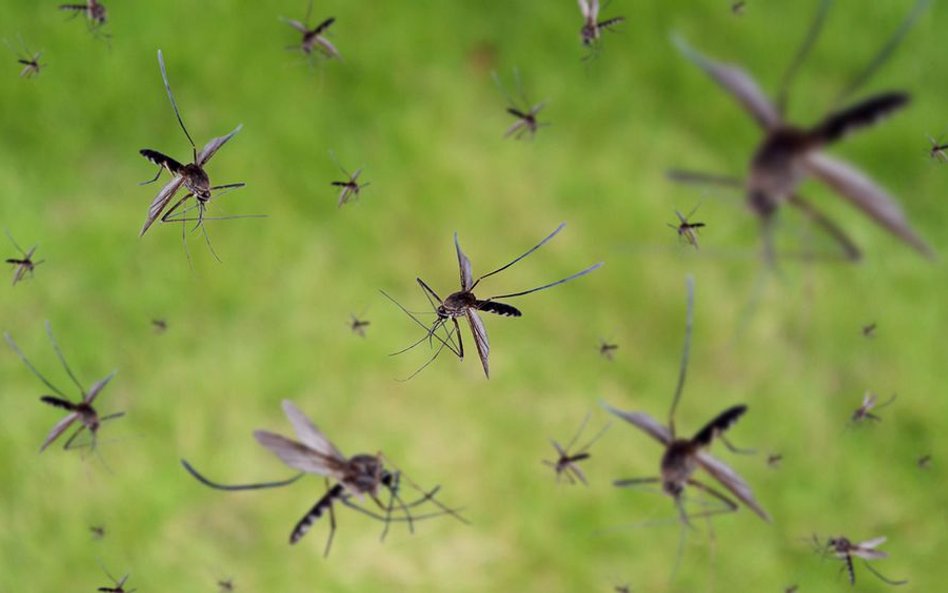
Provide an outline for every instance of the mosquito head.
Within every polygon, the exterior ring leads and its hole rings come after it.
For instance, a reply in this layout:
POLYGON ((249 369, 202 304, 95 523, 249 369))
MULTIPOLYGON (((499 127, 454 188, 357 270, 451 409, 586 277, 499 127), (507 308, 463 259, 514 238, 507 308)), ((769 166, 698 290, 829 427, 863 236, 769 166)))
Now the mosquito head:
POLYGON ((439 320, 447 320, 450 316, 447 311, 444 305, 441 304, 436 307, 435 311, 437 315, 439 320))
POLYGON ((93 2, 90 8, 90 19, 95 22, 98 27, 105 24, 107 16, 107 12, 105 6, 97 2, 93 2))

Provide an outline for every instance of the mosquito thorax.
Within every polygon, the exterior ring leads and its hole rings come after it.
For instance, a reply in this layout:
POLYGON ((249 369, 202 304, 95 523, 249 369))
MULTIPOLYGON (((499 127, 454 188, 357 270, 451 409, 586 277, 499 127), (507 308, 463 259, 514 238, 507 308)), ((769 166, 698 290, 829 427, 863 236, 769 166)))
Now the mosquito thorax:
POLYGON ((377 456, 364 454, 360 454, 351 458, 348 463, 349 466, 347 474, 343 481, 349 486, 359 493, 375 493, 383 472, 385 473, 381 463, 377 456))

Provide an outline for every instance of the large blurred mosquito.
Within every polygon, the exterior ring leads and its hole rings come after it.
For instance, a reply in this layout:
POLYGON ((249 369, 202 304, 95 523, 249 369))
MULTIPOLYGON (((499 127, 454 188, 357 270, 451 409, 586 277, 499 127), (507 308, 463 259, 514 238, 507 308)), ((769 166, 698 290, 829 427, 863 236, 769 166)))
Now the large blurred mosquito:
POLYGON ((32 279, 34 273, 35 267, 45 262, 45 260, 34 261, 33 257, 38 245, 31 247, 29 251, 24 251, 16 242, 9 230, 6 230, 6 234, 15 248, 20 254, 18 257, 6 258, 5 263, 10 264, 14 266, 12 285, 15 285, 23 279, 28 273, 32 279))
POLYGON ((854 543, 845 537, 835 537, 827 538, 825 544, 821 544, 814 534, 814 543, 822 551, 829 551, 837 558, 842 560, 851 585, 855 585, 855 573, 852 558, 857 557, 863 559, 866 568, 875 576, 887 584, 898 586, 907 584, 909 580, 900 580, 894 581, 884 576, 871 566, 867 561, 887 558, 888 554, 876 549, 888 539, 884 537, 879 537, 860 543, 854 543))
POLYGON ((599 11, 600 9, 599 0, 578 0, 579 6, 583 19, 584 23, 580 31, 581 39, 584 46, 590 47, 600 40, 601 31, 612 30, 613 27, 623 22, 625 19, 621 16, 599 21, 599 11))
POLYGON ((170 101, 179 124, 192 146, 193 161, 189 164, 183 164, 160 152, 150 149, 141 149, 139 154, 160 167, 154 178, 143 183, 148 184, 158 180, 163 170, 167 170, 172 178, 160 191, 151 204, 144 224, 140 232, 142 237, 159 216, 162 223, 171 222, 197 222, 195 228, 201 228, 208 246, 213 252, 208 235, 202 223, 206 220, 215 220, 252 217, 260 217, 256 215, 219 217, 212 218, 204 216, 206 205, 212 197, 212 191, 244 187, 245 183, 237 183, 215 186, 211 186, 209 179, 204 167, 216 152, 229 140, 242 129, 242 123, 224 137, 212 138, 198 154, 194 142, 184 124, 173 96, 166 72, 162 51, 158 49, 158 60, 163 81, 170 101), (163 211, 183 184, 189 192, 162 215, 163 211), (184 209, 178 217, 171 216, 187 199, 194 197, 197 205, 184 209), (186 216, 195 207, 198 211, 196 218, 186 216))
MULTIPOLYGON (((284 399, 283 410, 293 426, 299 442, 265 430, 256 430, 254 435, 258 442, 277 456, 286 464, 305 473, 313 473, 327 478, 327 491, 293 528, 289 540, 291 544, 297 543, 327 510, 330 517, 330 529, 324 555, 329 554, 336 527, 333 505, 338 502, 361 513, 385 523, 382 536, 383 541, 392 522, 405 522, 413 533, 413 522, 448 514, 466 523, 456 509, 448 508, 434 497, 440 486, 426 492, 420 489, 400 471, 389 471, 383 466, 381 453, 376 455, 360 454, 347 459, 292 402, 284 399), (414 488, 424 495, 415 501, 405 502, 398 493, 403 477, 414 488), (384 514, 356 505, 351 499, 355 497, 362 500, 367 494, 384 514), (440 511, 413 516, 409 510, 431 501, 440 511), (381 486, 389 491, 389 505, 383 505, 377 494, 381 486), (330 488, 329 480, 336 481, 330 488)), ((206 479, 183 459, 184 468, 201 482, 210 487, 223 490, 250 490, 285 486, 297 480, 302 474, 287 480, 276 482, 241 485, 222 485, 206 479)))
POLYGON ((862 403, 852 414, 851 419, 852 423, 856 424, 868 419, 873 421, 880 422, 881 418, 872 412, 872 410, 879 410, 891 404, 895 401, 897 394, 893 394, 893 396, 883 404, 878 404, 878 396, 874 393, 868 392, 864 394, 862 403))
POLYGON ((362 171, 361 167, 351 174, 340 164, 336 160, 335 156, 331 154, 332 158, 341 171, 345 175, 346 179, 341 181, 332 181, 330 185, 340 188, 340 191, 337 202, 337 207, 341 207, 352 199, 359 199, 361 190, 370 184, 371 182, 359 183, 358 179, 362 171))
POLYGON ((318 48, 328 59, 336 58, 341 60, 341 56, 336 48, 324 35, 335 21, 335 17, 329 17, 312 29, 308 25, 312 10, 312 0, 310 0, 308 7, 306 17, 302 23, 298 21, 281 17, 280 20, 292 27, 302 34, 302 40, 299 46, 293 46, 287 49, 299 49, 308 56, 312 54, 314 48, 318 48))
POLYGON ((563 222, 549 235, 536 245, 510 262, 486 274, 473 278, 471 262, 463 252, 455 232, 454 239, 460 271, 461 290, 452 293, 443 299, 419 277, 415 279, 428 299, 437 317, 429 327, 384 292, 382 294, 394 303, 417 324, 426 330, 425 336, 406 348, 393 354, 401 354, 428 340, 436 339, 440 344, 435 353, 426 363, 405 380, 411 379, 436 359, 443 349, 447 348, 461 360, 464 356, 463 343, 457 318, 465 317, 470 326, 474 341, 485 375, 489 379, 489 364, 488 359, 490 348, 487 332, 477 312, 482 311, 504 316, 519 317, 523 314, 515 307, 497 300, 522 296, 550 288, 583 276, 601 267, 603 261, 560 280, 527 290, 492 296, 483 300, 477 298, 473 291, 481 281, 509 268, 547 243, 566 226, 563 222), (446 326, 450 321, 454 325, 443 339, 437 331, 446 326), (457 343, 453 342, 456 334, 457 343))
POLYGON ((127 574, 117 581, 108 571, 103 568, 105 570, 106 574, 113 583, 113 586, 98 587, 97 591, 107 593, 133 593, 137 589, 125 589, 125 584, 131 574, 127 574))
POLYGON ((51 325, 47 321, 46 329, 51 344, 58 358, 71 380, 79 390, 81 399, 78 403, 71 401, 67 395, 48 380, 32 365, 8 333, 4 334, 6 341, 31 372, 43 382, 56 395, 45 395, 40 398, 42 402, 54 407, 65 410, 69 413, 53 427, 39 449, 41 453, 74 423, 78 420, 82 424, 66 441, 64 448, 70 450, 74 441, 85 429, 92 435, 91 448, 95 449, 97 433, 102 423, 124 416, 124 411, 100 417, 93 404, 97 397, 115 375, 116 370, 103 379, 97 382, 87 391, 83 387, 69 366, 52 332, 51 325))
POLYGON ((674 499, 683 525, 691 526, 690 519, 737 511, 739 506, 723 493, 691 477, 698 468, 702 468, 734 496, 766 521, 770 522, 770 517, 755 499, 749 485, 732 469, 707 451, 715 439, 720 440, 733 452, 746 452, 732 445, 723 434, 748 410, 746 405, 735 405, 720 413, 690 438, 680 438, 676 436, 674 417, 683 390, 688 363, 693 321, 693 278, 688 278, 688 303, 685 339, 677 386, 669 413, 668 428, 643 412, 628 412, 603 404, 608 411, 629 422, 661 443, 666 448, 661 460, 661 476, 615 480, 613 485, 621 487, 660 483, 664 493, 674 499), (724 508, 714 508, 688 515, 684 506, 683 495, 687 485, 704 492, 724 504, 724 508))
POLYGON ((68 11, 73 13, 73 18, 83 12, 87 18, 89 31, 95 36, 110 37, 100 31, 107 21, 107 11, 105 6, 97 0, 88 0, 83 4, 61 4, 59 7, 60 10, 68 11))
POLYGON ((704 222, 691 222, 691 217, 697 212, 697 206, 686 216, 682 215, 677 209, 675 213, 678 219, 678 224, 666 223, 669 227, 676 231, 680 239, 684 239, 689 244, 698 250, 698 230, 706 226, 704 222))
POLYGON ((587 413, 577 432, 565 448, 560 446, 558 442, 551 439, 551 443, 559 456, 556 461, 543 460, 544 464, 553 468, 556 473, 557 483, 564 475, 572 485, 578 480, 584 485, 588 485, 584 473, 578 466, 579 462, 590 458, 589 448, 602 437, 609 428, 609 423, 605 426, 585 445, 578 450, 573 452, 571 450, 584 430, 591 415, 587 413))
POLYGON ((7 42, 5 42, 10 49, 17 55, 17 63, 23 66, 19 75, 22 78, 31 78, 40 73, 42 67, 47 65, 39 62, 43 52, 32 52, 25 44, 22 37, 18 36, 20 49, 16 49, 7 42))
MULTIPOLYGON (((823 0, 803 44, 784 74, 775 103, 769 100, 749 74, 739 67, 706 58, 677 37, 674 41, 679 50, 736 99, 764 131, 765 135, 751 159, 747 179, 681 171, 672 171, 669 176, 676 181, 719 184, 744 191, 750 208, 763 223, 765 255, 769 261, 773 260, 773 221, 777 210, 784 202, 794 206, 838 243, 848 259, 857 260, 862 253, 843 231, 798 193, 797 188, 808 177, 813 177, 849 201, 878 224, 927 257, 933 256, 933 251, 912 229, 897 201, 862 172, 845 162, 826 155, 823 151, 850 133, 870 125, 908 105, 910 98, 905 92, 884 92, 831 112, 815 125, 805 128, 795 126, 785 121, 788 88, 819 34, 832 0, 823 0)), ((930 1, 918 0, 914 10, 880 52, 841 94, 837 103, 852 95, 889 56, 930 1)))
POLYGON ((518 93, 516 98, 507 91, 496 72, 492 73, 495 83, 507 100, 508 105, 506 109, 507 113, 516 118, 515 122, 509 126, 505 133, 504 138, 513 137, 518 140, 526 137, 532 140, 540 127, 548 126, 550 122, 539 122, 537 118, 539 113, 545 106, 545 101, 539 103, 532 106, 525 95, 518 70, 514 69, 514 77, 518 93))

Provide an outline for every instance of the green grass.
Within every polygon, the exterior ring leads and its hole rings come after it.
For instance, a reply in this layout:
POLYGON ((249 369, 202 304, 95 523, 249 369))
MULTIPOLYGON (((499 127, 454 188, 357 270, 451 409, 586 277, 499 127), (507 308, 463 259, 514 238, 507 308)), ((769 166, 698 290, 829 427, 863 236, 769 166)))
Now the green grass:
MULTIPOLYGON (((948 576, 936 552, 946 544, 945 454, 936 439, 948 429, 943 389, 946 265, 926 262, 813 182, 803 191, 835 216, 866 252, 861 266, 784 264, 782 278, 769 278, 750 317, 746 313, 761 266, 752 258, 758 228, 736 198, 668 184, 662 174, 672 166, 742 174, 759 133, 732 100, 670 46, 674 30, 705 54, 744 64, 771 92, 803 35, 815 3, 750 2, 745 16, 734 17, 726 1, 614 2, 602 15, 629 19, 596 61, 581 62, 578 10, 572 2, 317 3, 314 17, 337 16, 332 38, 346 60, 310 69, 284 48, 297 38, 276 16, 303 17, 304 2, 174 2, 109 2, 111 50, 45 2, 6 2, 1 35, 42 49, 47 68, 34 80, 20 80, 10 53, 0 80, 0 223, 46 260, 32 280, 0 290, 0 322, 44 373, 66 386, 42 328, 48 318, 74 367, 86 385, 118 369, 99 406, 129 415, 102 431, 102 462, 37 446, 59 415, 36 401, 44 389, 9 350, 0 355, 3 409, 0 457, 0 591, 90 590, 105 584, 98 561, 143 591, 214 591, 216 578, 232 576, 239 591, 604 591, 623 581, 638 591, 756 590, 834 591, 848 588, 833 562, 821 562, 805 540, 811 533, 890 537, 880 571, 913 580, 906 590, 935 591, 948 576), (696 324, 690 372, 677 424, 687 434, 728 405, 744 401, 751 410, 733 430, 733 441, 760 450, 756 458, 719 453, 747 479, 775 521, 768 526, 745 509, 714 522, 713 545, 705 525, 687 539, 682 566, 671 583, 678 528, 618 528, 675 514, 668 498, 610 487, 612 478, 655 474, 661 449, 633 427, 615 421, 586 464, 590 488, 558 486, 540 460, 551 455, 548 439, 566 440, 589 409, 595 428, 608 420, 598 401, 664 418, 675 382, 684 327, 685 274, 696 276, 696 324), (413 537, 398 529, 381 545, 378 524, 343 511, 331 558, 323 560, 324 520, 296 547, 286 544, 290 528, 323 491, 321 479, 270 492, 231 494, 203 489, 177 465, 183 456, 220 481, 274 479, 291 473, 250 436, 256 427, 290 433, 278 403, 290 397, 347 453, 382 451, 422 485, 443 484, 443 501, 465 507, 470 527, 448 520, 421 523, 413 537), (606 267, 587 278, 519 301, 523 319, 489 318, 493 378, 486 382, 473 355, 460 362, 446 355, 409 383, 395 382, 422 364, 426 353, 386 357, 418 337, 418 329, 377 292, 382 288, 413 309, 426 306, 413 278, 421 276, 444 295, 458 283, 451 234, 457 230, 477 273, 500 264, 539 240, 563 220, 570 224, 553 243, 485 286, 485 294, 530 287, 605 259, 606 267), (157 186, 137 186, 155 171, 136 151, 147 146, 183 159, 189 152, 163 91, 155 54, 162 47, 181 113, 198 145, 242 122, 245 127, 207 167, 215 183, 246 182, 247 187, 211 203, 212 214, 266 213, 269 218, 208 224, 221 264, 211 258, 198 233, 190 236, 193 270, 187 264, 178 227, 157 225, 141 240, 136 236, 157 186), (509 81, 516 66, 532 100, 550 99, 541 119, 553 122, 531 142, 503 141, 505 101, 489 76, 494 69, 509 81), (337 210, 329 150, 371 182, 359 202, 337 210), (846 430, 847 419, 866 389, 900 396, 880 424, 846 430), (701 202, 698 218, 707 223, 698 254, 677 242, 665 223, 701 202), (364 312, 372 322, 365 341, 348 333, 348 314, 364 312), (600 336, 621 344, 612 364, 596 353, 600 336), (771 450, 785 455, 780 470, 765 466, 771 450), (878 321, 877 338, 862 338, 861 325, 878 321), (93 542, 88 527, 104 523, 108 536, 93 542), (164 336, 151 331, 155 316, 169 320, 164 336), (924 452, 935 456, 929 471, 914 466, 924 452)), ((913 93, 912 108, 834 148, 898 195, 919 232, 945 254, 944 169, 928 161, 926 137, 948 128, 944 5, 929 11, 865 91, 905 88, 913 93)), ((838 4, 792 92, 791 116, 802 123, 815 121, 910 9, 906 2, 838 4)), ((787 216, 781 241, 792 247, 801 226, 787 216)), ((859 590, 884 590, 861 570, 859 590)))

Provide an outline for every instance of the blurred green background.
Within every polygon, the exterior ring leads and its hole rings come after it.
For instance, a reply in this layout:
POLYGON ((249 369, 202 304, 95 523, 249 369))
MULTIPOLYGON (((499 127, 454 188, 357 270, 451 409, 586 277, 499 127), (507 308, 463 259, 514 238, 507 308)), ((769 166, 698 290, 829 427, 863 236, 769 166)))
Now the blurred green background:
MULTIPOLYGON (((584 61, 575 2, 318 2, 312 20, 336 16, 330 35, 346 61, 310 65, 285 48, 299 39, 277 16, 303 19, 306 1, 108 2, 110 47, 46 2, 4 1, 1 36, 42 51, 47 68, 35 79, 19 80, 15 53, 6 52, 0 85, 0 223, 45 260, 32 280, 0 290, 0 324, 56 384, 69 385, 44 335, 46 318, 85 385, 119 369, 98 407, 129 414, 101 431, 101 459, 37 447, 60 413, 36 401, 46 390, 7 348, 0 350, 3 412, 0 457, 0 591, 87 591, 108 584, 98 562, 142 591, 216 591, 216 579, 232 577, 238 591, 605 591, 626 582, 636 591, 779 591, 796 582, 802 592, 849 589, 834 561, 821 561, 808 542, 809 535, 889 536, 881 572, 912 580, 906 591, 937 591, 948 576, 938 552, 946 544, 945 433, 948 413, 940 371, 945 365, 945 168, 928 158, 926 137, 948 132, 944 4, 933 6, 863 93, 891 88, 912 91, 912 107, 831 150, 861 167, 900 198, 916 227, 944 258, 928 263, 813 182, 803 192, 831 213, 866 251, 861 265, 783 263, 780 276, 761 274, 756 224, 735 195, 669 184, 662 174, 675 165, 741 175, 760 133, 730 98, 670 47, 669 32, 677 31, 707 55, 741 63, 772 93, 815 11, 816 2, 749 1, 739 17, 725 0, 612 3, 601 15, 627 18, 596 59, 584 61), (660 448, 632 426, 616 421, 585 464, 590 487, 559 485, 541 460, 553 454, 548 438, 566 442, 589 410, 591 432, 609 420, 598 401, 664 418, 675 382, 684 326, 684 277, 696 275, 696 325, 691 369, 677 423, 688 434, 726 406, 744 401, 751 408, 730 436, 760 453, 752 458, 717 452, 747 479, 775 522, 766 524, 744 508, 688 535, 678 573, 671 579, 679 537, 671 501, 658 495, 612 488, 611 479, 656 474, 660 448), (181 456, 222 482, 275 479, 292 473, 250 436, 256 427, 291 434, 278 403, 291 397, 346 454, 383 451, 419 484, 443 484, 442 501, 465 508, 470 527, 448 519, 421 523, 413 536, 398 528, 380 545, 379 524, 342 509, 332 555, 324 560, 325 519, 296 546, 286 544, 290 529, 324 490, 313 476, 284 490, 231 494, 202 488, 177 465, 181 456), (492 379, 485 380, 474 355, 460 362, 446 354, 411 382, 397 383, 425 361, 427 351, 387 357, 417 338, 420 330, 377 292, 382 288, 413 309, 427 306, 413 279, 420 275, 444 296, 458 286, 452 233, 457 230, 477 273, 499 265, 538 241, 563 220, 569 224, 552 244, 483 286, 484 295, 528 288, 604 259, 606 267, 585 279, 519 300, 522 319, 485 318, 492 342, 492 379), (246 182, 248 187, 211 202, 210 215, 264 213, 269 218, 208 223, 221 263, 216 263, 197 232, 189 237, 194 269, 186 263, 179 226, 157 225, 141 240, 136 236, 158 185, 139 187, 155 170, 136 151, 147 146, 184 160, 190 153, 163 91, 155 54, 162 47, 181 113, 198 145, 242 122, 245 127, 207 166, 214 183, 246 182), (535 142, 502 139, 511 120, 491 70, 512 87, 516 67, 531 101, 549 100, 535 142), (337 210, 331 149, 370 184, 359 201, 337 210), (880 423, 848 429, 847 420, 866 390, 899 395, 880 423), (701 251, 680 244, 666 223, 700 203, 701 251), (349 333, 350 312, 371 320, 365 340, 349 333), (620 344, 613 363, 598 356, 600 338, 620 344), (768 452, 785 456, 778 470, 766 465, 768 452), (863 338, 861 326, 877 322, 876 338, 863 338), (919 470, 915 459, 931 453, 932 467, 919 470), (165 334, 152 330, 154 317, 168 320, 165 334), (105 525, 106 537, 93 541, 92 525, 105 525), (634 523, 670 520, 648 529, 634 523)), ((813 123, 909 12, 911 1, 839 2, 792 92, 791 119, 813 123)), ((830 249, 789 214, 781 222, 781 245, 830 249)), ((886 587, 857 565, 860 592, 886 587)))

